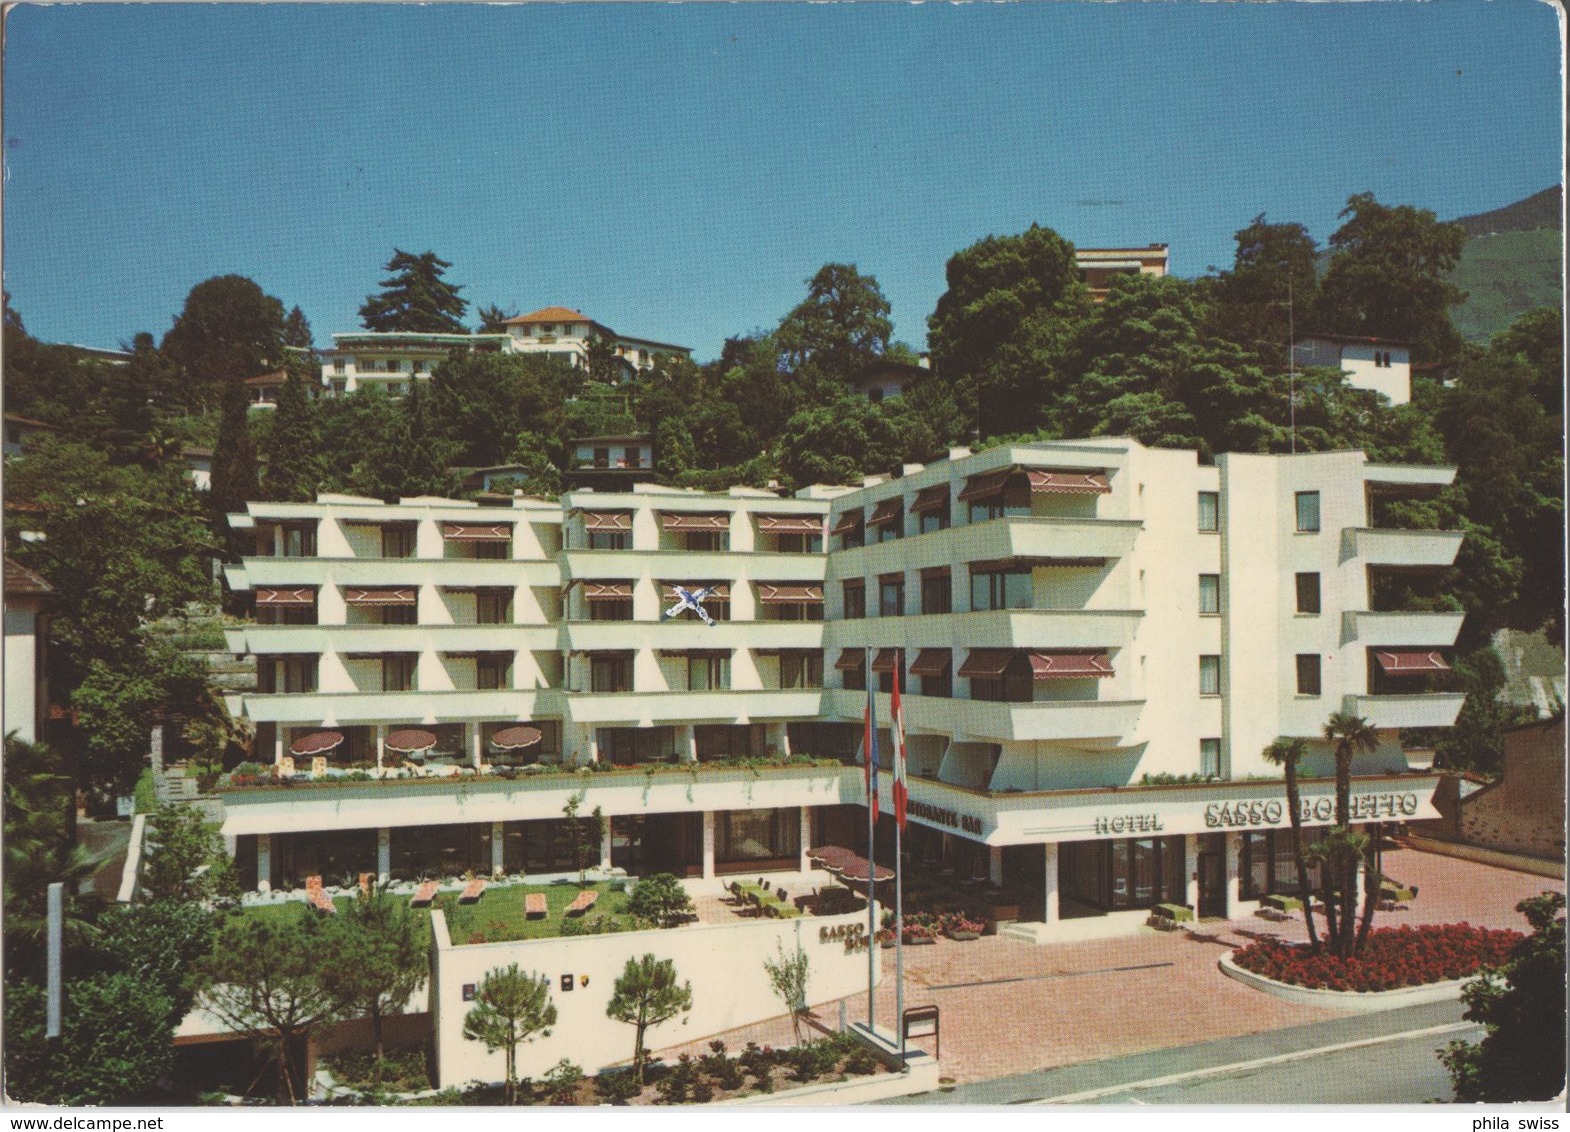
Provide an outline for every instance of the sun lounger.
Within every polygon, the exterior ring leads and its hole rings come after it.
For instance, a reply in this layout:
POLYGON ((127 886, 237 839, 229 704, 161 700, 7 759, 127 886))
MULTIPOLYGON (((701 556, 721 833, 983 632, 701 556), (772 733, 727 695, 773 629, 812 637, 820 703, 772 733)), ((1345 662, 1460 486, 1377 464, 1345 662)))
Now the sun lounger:
POLYGON ((598 892, 594 890, 584 890, 578 894, 566 910, 566 915, 574 916, 583 914, 593 907, 598 898, 598 892))
POLYGON ((319 887, 310 894, 309 899, 313 907, 325 914, 334 914, 336 909, 332 899, 319 887))
POLYGON ((548 912, 546 896, 542 893, 530 893, 525 896, 525 910, 527 919, 535 919, 544 918, 548 912))
POLYGON ((359 874, 358 881, 359 887, 362 893, 369 894, 373 886, 375 874, 368 872, 363 872, 359 874))
POLYGON ((438 891, 438 883, 434 881, 426 881, 420 885, 410 901, 411 907, 429 907, 438 891))
POLYGON ((314 875, 306 877, 305 884, 305 888, 308 898, 313 896, 323 890, 323 885, 322 878, 318 875, 314 875))
POLYGON ((468 904, 477 902, 483 894, 486 883, 483 878, 474 878, 466 884, 459 897, 459 904, 468 904))

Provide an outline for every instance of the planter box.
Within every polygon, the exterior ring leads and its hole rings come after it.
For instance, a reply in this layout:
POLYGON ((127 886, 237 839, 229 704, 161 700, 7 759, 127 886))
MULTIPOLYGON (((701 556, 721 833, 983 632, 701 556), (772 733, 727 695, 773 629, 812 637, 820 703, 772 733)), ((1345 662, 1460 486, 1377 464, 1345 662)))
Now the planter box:
POLYGON ((1194 910, 1188 906, 1171 903, 1165 903, 1155 906, 1152 910, 1152 917, 1159 917, 1176 923, 1192 921, 1194 917, 1194 910))
POLYGON ((1218 966, 1225 975, 1255 989, 1292 1003, 1355 1012, 1375 1012, 1433 1003, 1458 1001, 1464 985, 1475 977, 1378 992, 1338 991, 1301 987, 1279 982, 1241 968, 1232 961, 1232 952, 1228 951, 1218 959, 1218 966))
POLYGON ((973 941, 979 938, 980 934, 974 931, 962 930, 946 933, 947 938, 956 941, 973 941))
POLYGON ((1261 906, 1277 912, 1287 913, 1301 911, 1302 905, 1300 898, 1286 895, 1272 894, 1262 898, 1260 902, 1261 906))

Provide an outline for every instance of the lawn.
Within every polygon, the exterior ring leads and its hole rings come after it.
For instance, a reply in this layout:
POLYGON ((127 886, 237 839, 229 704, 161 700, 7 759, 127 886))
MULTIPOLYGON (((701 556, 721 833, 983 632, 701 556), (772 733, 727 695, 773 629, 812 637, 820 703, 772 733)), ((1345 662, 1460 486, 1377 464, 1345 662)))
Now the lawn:
MULTIPOLYGON (((577 884, 489 886, 479 901, 471 905, 459 905, 457 890, 440 892, 435 903, 447 917, 452 942, 458 944, 553 937, 573 933, 578 925, 605 931, 628 931, 637 927, 631 917, 619 913, 625 896, 608 882, 586 886, 601 895, 593 911, 568 919, 564 912, 581 890, 577 884), (525 919, 525 895, 537 892, 546 894, 547 916, 535 920, 525 919)), ((291 924, 298 920, 306 906, 303 901, 295 900, 282 903, 246 906, 242 913, 272 924, 291 924)), ((428 910, 414 909, 424 943, 429 921, 428 910)), ((355 898, 350 895, 335 896, 334 903, 340 914, 347 911, 355 898)), ((385 898, 407 904, 407 894, 385 898)))

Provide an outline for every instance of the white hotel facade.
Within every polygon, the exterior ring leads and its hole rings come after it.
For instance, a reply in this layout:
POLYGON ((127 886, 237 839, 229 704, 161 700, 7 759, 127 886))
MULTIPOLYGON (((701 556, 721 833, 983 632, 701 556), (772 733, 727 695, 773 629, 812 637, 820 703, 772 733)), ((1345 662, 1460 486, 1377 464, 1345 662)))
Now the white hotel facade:
POLYGON ((1312 738, 1304 805, 1308 826, 1330 824, 1330 751, 1316 738, 1330 713, 1349 710, 1378 727, 1382 745, 1355 765, 1354 815, 1369 822, 1431 818, 1435 776, 1408 771, 1399 729, 1453 724, 1463 697, 1427 688, 1459 630, 1461 614, 1381 610, 1371 598, 1386 573, 1438 575, 1457 555, 1459 533, 1377 528, 1380 498, 1438 489, 1454 469, 1374 465, 1357 452, 1286 456, 1225 455, 1207 467, 1194 454, 1110 439, 967 451, 854 489, 813 487, 790 499, 744 488, 714 495, 643 485, 627 493, 572 492, 556 503, 518 497, 500 508, 444 499, 368 500, 328 495, 311 504, 254 504, 230 522, 253 533, 257 552, 227 573, 232 588, 253 593, 259 622, 231 632, 230 647, 258 657, 259 690, 238 705, 257 728, 257 759, 294 767, 293 781, 226 788, 224 833, 250 886, 297 886, 306 875, 557 874, 570 867, 563 808, 574 797, 608 817, 602 864, 702 877, 804 870, 811 845, 865 846, 860 736, 867 681, 874 681, 886 763, 892 670, 901 667, 910 751, 911 857, 1018 908, 1014 932, 1045 940, 1125 930, 1157 902, 1186 903, 1205 915, 1239 915, 1288 883, 1283 786, 1259 752, 1280 735, 1312 738), (715 586, 712 628, 688 615, 661 621, 672 584, 715 586), (525 767, 505 767, 490 737, 522 722, 543 732, 525 767), (436 734, 439 756, 412 770, 385 737, 412 726, 436 734), (291 758, 291 743, 321 729, 347 738, 321 759, 291 758))

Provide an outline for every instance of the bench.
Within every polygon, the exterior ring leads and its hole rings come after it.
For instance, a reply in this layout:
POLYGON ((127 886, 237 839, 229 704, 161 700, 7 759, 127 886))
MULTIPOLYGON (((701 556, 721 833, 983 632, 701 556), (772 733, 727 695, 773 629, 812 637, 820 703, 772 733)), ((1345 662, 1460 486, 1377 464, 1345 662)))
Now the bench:
POLYGON ((598 898, 598 892, 594 890, 585 890, 580 892, 566 909, 565 914, 571 916, 581 916, 594 906, 598 898))
POLYGON ((527 894, 525 898, 525 909, 526 919, 537 919, 544 918, 548 912, 547 902, 545 894, 536 892, 527 894))
POLYGON ((486 884, 484 878, 474 878, 467 882, 459 897, 459 904, 471 904, 477 902, 483 894, 486 884))
POLYGON ((436 881, 427 881, 420 884, 410 901, 410 907, 429 907, 437 893, 439 885, 436 881))

